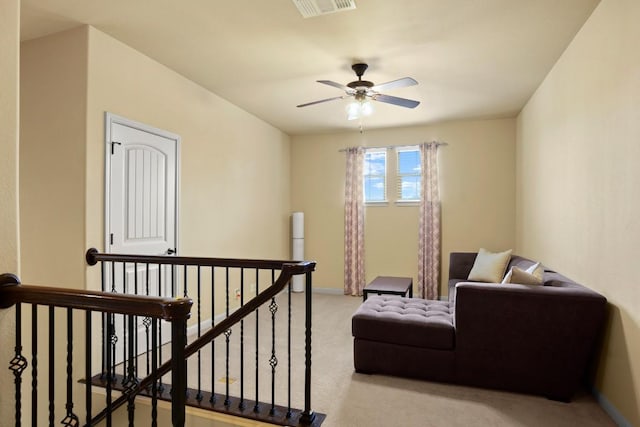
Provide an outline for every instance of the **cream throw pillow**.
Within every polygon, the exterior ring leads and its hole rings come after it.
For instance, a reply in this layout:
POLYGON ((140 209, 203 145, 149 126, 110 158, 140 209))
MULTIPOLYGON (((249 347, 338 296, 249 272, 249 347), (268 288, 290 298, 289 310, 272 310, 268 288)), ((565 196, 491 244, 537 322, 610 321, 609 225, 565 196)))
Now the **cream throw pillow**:
POLYGON ((468 278, 467 280, 494 283, 500 283, 505 273, 506 268, 510 260, 512 250, 496 253, 489 252, 483 248, 480 248, 468 278))
POLYGON ((523 270, 517 267, 512 267, 508 273, 505 276, 502 282, 503 284, 512 283, 516 284, 535 285, 543 285, 543 276, 544 270, 539 262, 530 267, 526 270, 523 270))

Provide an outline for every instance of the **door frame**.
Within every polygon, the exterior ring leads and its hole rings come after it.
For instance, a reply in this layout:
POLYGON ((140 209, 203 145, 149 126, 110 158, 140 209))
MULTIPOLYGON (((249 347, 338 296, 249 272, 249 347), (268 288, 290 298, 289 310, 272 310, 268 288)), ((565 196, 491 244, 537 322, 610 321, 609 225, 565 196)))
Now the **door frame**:
POLYGON ((105 163, 104 204, 104 253, 110 253, 111 249, 109 242, 110 240, 110 216, 111 152, 112 148, 111 133, 112 124, 118 124, 126 126, 148 133, 153 134, 176 141, 176 147, 175 170, 176 174, 175 191, 175 233, 175 250, 177 255, 179 252, 179 228, 180 182, 181 172, 180 168, 181 160, 180 154, 181 150, 181 137, 176 134, 117 115, 109 112, 105 112, 105 163))

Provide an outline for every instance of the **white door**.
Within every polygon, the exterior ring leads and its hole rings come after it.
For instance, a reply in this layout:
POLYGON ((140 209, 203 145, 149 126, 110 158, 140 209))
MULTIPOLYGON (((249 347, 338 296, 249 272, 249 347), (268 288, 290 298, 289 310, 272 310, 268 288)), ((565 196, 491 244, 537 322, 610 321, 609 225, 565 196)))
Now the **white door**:
POLYGON ((156 255, 171 253, 176 250, 177 186, 177 154, 179 137, 160 130, 154 129, 110 115, 110 139, 107 143, 107 153, 110 165, 108 244, 108 253, 156 255))
MULTIPOLYGON (((179 136, 107 113, 106 118, 106 217, 106 253, 146 255, 161 255, 177 253, 178 154, 179 136)), ((117 264, 112 268, 106 268, 107 291, 113 290, 126 293, 157 296, 173 296, 174 280, 169 267, 159 269, 158 265, 131 264, 117 264)), ((146 347, 146 331, 142 319, 138 319, 138 346, 140 350, 146 347)), ((124 332, 121 321, 116 321, 116 330, 119 344, 123 344, 124 332)), ((170 337, 167 332, 161 341, 167 341, 170 337)), ((123 359, 116 351, 116 360, 123 359)))

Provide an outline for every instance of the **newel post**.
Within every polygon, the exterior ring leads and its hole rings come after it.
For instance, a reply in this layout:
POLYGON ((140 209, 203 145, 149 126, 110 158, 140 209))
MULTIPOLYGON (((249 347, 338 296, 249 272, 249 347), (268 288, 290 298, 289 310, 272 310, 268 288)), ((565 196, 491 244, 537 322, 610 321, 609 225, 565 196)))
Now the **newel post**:
POLYGON ((305 386, 305 401, 304 410, 301 415, 300 421, 304 424, 309 425, 313 423, 316 415, 311 409, 311 351, 312 305, 312 271, 307 271, 305 275, 306 276, 305 297, 305 386))
POLYGON ((175 427, 184 427, 185 423, 185 415, 187 384, 187 364, 185 355, 187 323, 190 316, 190 312, 193 302, 189 299, 179 299, 168 308, 165 320, 171 321, 171 335, 172 339, 171 346, 171 366, 172 388, 171 392, 172 408, 172 425, 175 427))
MULTIPOLYGON (((9 370, 13 371, 15 388, 15 424, 20 426, 22 415, 22 374, 29 364, 26 359, 22 354, 21 305, 17 303, 15 313, 16 317, 15 326, 15 355, 10 362, 9 370)), ((6 294, 5 290, 20 285, 20 281, 18 277, 13 274, 6 273, 0 275, 0 308, 4 309, 12 306, 17 302, 6 294)), ((7 416, 7 422, 9 421, 7 416)))
POLYGON ((7 287, 20 285, 20 280, 16 275, 9 273, 0 274, 0 308, 8 308, 14 305, 16 302, 7 298, 3 291, 7 287))

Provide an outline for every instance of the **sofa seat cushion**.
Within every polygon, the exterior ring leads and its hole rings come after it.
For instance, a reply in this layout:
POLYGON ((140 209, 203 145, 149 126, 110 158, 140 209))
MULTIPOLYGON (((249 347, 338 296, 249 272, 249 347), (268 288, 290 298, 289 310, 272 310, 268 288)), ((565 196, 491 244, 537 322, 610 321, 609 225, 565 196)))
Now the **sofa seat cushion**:
POLYGON ((361 305, 352 318, 352 333, 355 338, 423 348, 453 350, 454 346, 454 332, 453 319, 449 302, 400 297, 383 295, 370 297, 361 305))

